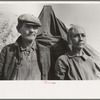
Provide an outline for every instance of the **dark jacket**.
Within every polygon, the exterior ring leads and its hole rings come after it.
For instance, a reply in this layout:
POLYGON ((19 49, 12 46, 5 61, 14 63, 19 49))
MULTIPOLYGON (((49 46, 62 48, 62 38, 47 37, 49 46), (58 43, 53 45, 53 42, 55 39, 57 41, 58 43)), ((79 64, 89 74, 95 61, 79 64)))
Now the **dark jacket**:
MULTIPOLYGON (((20 36, 15 43, 8 45, 4 47, 0 54, 0 79, 3 80, 12 80, 14 76, 16 73, 18 67, 19 67, 21 59, 21 55, 19 47, 20 47, 21 41, 22 40, 20 36)), ((49 48, 46 47, 42 45, 37 42, 36 41, 37 45, 37 54, 38 62, 41 73, 41 79, 44 80, 48 80, 48 76, 50 65, 51 64, 50 61, 50 52, 49 48)))

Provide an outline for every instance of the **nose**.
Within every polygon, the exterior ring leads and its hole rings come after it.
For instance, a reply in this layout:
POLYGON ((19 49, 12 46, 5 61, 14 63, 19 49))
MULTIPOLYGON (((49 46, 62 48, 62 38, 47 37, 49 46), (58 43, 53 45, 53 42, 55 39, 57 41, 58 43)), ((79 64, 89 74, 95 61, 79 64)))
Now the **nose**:
POLYGON ((82 42, 83 39, 82 35, 79 35, 79 40, 81 40, 82 42))
POLYGON ((33 27, 30 27, 29 31, 32 32, 36 31, 34 30, 33 27))

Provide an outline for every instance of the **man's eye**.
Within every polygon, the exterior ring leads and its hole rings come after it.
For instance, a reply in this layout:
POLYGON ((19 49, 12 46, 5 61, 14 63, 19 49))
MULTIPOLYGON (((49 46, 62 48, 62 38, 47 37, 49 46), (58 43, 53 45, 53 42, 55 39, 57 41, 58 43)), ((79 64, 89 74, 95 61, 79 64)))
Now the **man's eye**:
POLYGON ((30 28, 30 25, 26 25, 27 28, 30 28))
POLYGON ((30 25, 26 25, 27 28, 33 28, 35 30, 39 28, 36 26, 30 25))
POLYGON ((34 31, 35 30, 39 28, 37 26, 33 26, 34 31))

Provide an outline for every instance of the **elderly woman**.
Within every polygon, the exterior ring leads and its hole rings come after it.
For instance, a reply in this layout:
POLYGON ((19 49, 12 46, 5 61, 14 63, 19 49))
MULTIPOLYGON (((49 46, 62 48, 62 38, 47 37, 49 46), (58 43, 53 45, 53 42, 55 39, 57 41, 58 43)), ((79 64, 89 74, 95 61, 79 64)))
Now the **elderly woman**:
POLYGON ((98 68, 97 67, 93 60, 90 56, 88 56, 84 53, 83 49, 86 43, 86 35, 85 31, 81 26, 77 25, 72 25, 72 26, 69 30, 68 36, 68 40, 70 45, 70 51, 69 51, 63 55, 62 55, 58 58, 56 62, 55 67, 56 73, 55 71, 56 77, 56 79, 61 80, 93 80, 100 79, 100 77, 99 73, 100 69, 98 68))

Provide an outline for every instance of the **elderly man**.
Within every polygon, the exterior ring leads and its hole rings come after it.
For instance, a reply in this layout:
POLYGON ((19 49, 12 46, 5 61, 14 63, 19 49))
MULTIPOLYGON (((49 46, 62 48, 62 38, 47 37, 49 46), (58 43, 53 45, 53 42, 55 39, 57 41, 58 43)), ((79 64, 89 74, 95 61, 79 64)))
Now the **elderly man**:
POLYGON ((68 36, 68 40, 70 45, 70 51, 69 51, 63 55, 60 56, 57 60, 55 65, 56 75, 56 79, 65 80, 93 80, 100 79, 100 68, 96 65, 91 57, 86 55, 83 50, 84 47, 86 43, 86 35, 85 31, 81 26, 77 25, 72 25, 72 26, 69 30, 68 36))
POLYGON ((41 24, 40 20, 33 15, 29 14, 23 14, 18 17, 18 23, 17 27, 16 27, 19 33, 21 34, 15 43, 8 45, 4 47, 0 54, 0 79, 3 80, 47 80, 48 78, 48 72, 50 65, 50 50, 46 47, 42 45, 40 45, 37 41, 36 43, 36 38, 38 30, 38 29, 41 25, 41 24))

